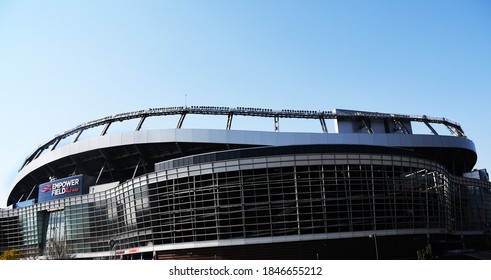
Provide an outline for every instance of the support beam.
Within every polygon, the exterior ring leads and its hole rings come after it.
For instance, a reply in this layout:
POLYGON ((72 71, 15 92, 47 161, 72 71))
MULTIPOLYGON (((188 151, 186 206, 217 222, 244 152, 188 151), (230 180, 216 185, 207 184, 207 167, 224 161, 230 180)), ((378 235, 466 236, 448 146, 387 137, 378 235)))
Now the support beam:
POLYGON ((135 150, 138 152, 139 156, 139 162, 141 159, 141 163, 144 169, 145 173, 147 173, 147 171, 146 167, 152 164, 151 163, 151 162, 147 155, 137 146, 139 145, 135 145, 135 150))
POLYGON ((279 116, 275 115, 277 116, 274 116, 274 122, 275 128, 275 132, 279 132, 279 116))
POLYGON ((100 171, 96 180, 95 183, 97 185, 104 169, 106 164, 107 163, 104 163, 101 169, 100 170, 100 171))
POLYGON ((135 167, 133 174, 131 179, 134 179, 136 175, 139 165, 140 167, 141 158, 140 158, 136 166, 135 167))
POLYGON ((366 119, 362 118, 364 119, 361 119, 362 125, 363 123, 364 128, 366 128, 367 132, 371 134, 373 134, 373 129, 372 129, 370 120, 366 119))
POLYGON ((42 153, 44 150, 44 148, 42 147, 40 148, 39 148, 35 155, 33 159, 37 159, 42 153))
POLYGON ((400 121, 396 119, 393 120, 396 125, 399 126, 399 127, 405 134, 409 134, 409 131, 405 125, 400 121))
POLYGON ((31 160, 30 159, 26 159, 23 164, 19 171, 21 170, 31 162, 31 160))
POLYGON ((80 129, 72 143, 73 143, 77 142, 79 138, 83 132, 85 130, 81 129, 80 129))
POLYGON ((231 128, 233 117, 233 112, 230 112, 228 115, 227 123, 226 128, 226 130, 230 130, 231 128))
POLYGON ((324 117, 320 117, 319 119, 321 124, 322 129, 324 133, 328 133, 327 125, 326 124, 325 119, 324 117))
POLYGON ((105 160, 105 164, 106 166, 112 181, 116 181, 113 172, 113 170, 121 170, 116 165, 112 159, 111 161, 111 157, 107 156, 104 151, 105 150, 99 149, 99 151, 102 156, 105 160))
POLYGON ((51 149, 51 151, 55 150, 58 144, 60 143, 61 139, 62 138, 57 138, 54 143, 51 149))
POLYGON ((87 172, 84 165, 78 161, 76 157, 73 155, 72 155, 69 157, 73 164, 75 168, 72 174, 74 175, 79 174, 89 174, 88 170, 87 172))
POLYGON ((106 135, 107 132, 111 124, 111 122, 110 122, 106 124, 105 125, 102 131, 100 136, 102 136, 106 135))
POLYGON ((26 200, 29 200, 34 190, 37 186, 38 185, 33 185, 33 186, 26 200))
POLYGON ((141 128, 146 118, 146 116, 142 116, 144 117, 140 118, 140 120, 135 130, 136 131, 140 131, 141 128))
POLYGON ((435 129, 430 125, 428 121, 424 121, 424 122, 429 129, 431 130, 434 135, 439 135, 435 129))
POLYGON ((449 131, 450 131, 451 135, 456 135, 457 134, 455 130, 451 127, 450 126, 446 126, 449 131))
MULTIPOLYGON (((47 163, 44 168, 48 169, 50 174, 52 174, 52 176, 56 176, 61 174, 57 174, 54 169, 53 169, 49 163, 47 163)), ((60 176, 63 177, 65 176, 60 176)))
POLYGON ((185 112, 184 111, 181 115, 180 119, 179 120, 176 128, 180 129, 182 127, 183 123, 184 120, 187 113, 185 112))
POLYGON ((183 154, 183 151, 179 143, 180 142, 175 142, 176 149, 178 152, 178 154, 183 154))
POLYGON ((447 125, 445 125, 448 129, 452 135, 456 135, 462 137, 466 135, 462 131, 455 127, 447 125))

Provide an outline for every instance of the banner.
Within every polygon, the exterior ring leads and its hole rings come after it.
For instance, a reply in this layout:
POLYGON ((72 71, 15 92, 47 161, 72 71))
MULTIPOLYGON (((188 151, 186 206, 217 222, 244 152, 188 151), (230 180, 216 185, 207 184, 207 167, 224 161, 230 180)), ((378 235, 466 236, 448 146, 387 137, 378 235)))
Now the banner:
POLYGON ((55 199, 59 199, 75 195, 81 195, 83 187, 83 175, 78 175, 76 176, 70 177, 49 182, 40 185, 38 195, 38 202, 41 202, 55 199))

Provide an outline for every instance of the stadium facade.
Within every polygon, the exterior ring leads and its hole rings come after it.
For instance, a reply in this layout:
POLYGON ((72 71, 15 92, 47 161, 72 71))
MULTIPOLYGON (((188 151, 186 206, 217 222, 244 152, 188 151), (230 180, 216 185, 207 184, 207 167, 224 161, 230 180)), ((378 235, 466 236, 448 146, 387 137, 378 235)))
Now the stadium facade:
POLYGON ((68 253, 79 259, 382 259, 415 258, 417 250, 430 244, 435 253, 456 250, 488 248, 491 218, 491 186, 486 170, 473 170, 477 157, 475 146, 466 136, 460 125, 449 119, 345 110, 322 111, 276 110, 266 109, 186 106, 145 110, 116 115, 82 124, 57 136, 41 145, 27 157, 12 185, 6 208, 0 211, 0 251, 16 248, 26 257, 46 256, 51 246, 63 243, 68 253), (209 115, 226 115, 225 129, 182 129, 186 115, 199 114, 205 122, 209 115), (273 119, 274 131, 249 131, 232 129, 232 121, 236 116, 273 119), (309 119, 320 123, 319 133, 280 132, 280 119, 309 119), (143 123, 150 118, 173 116, 180 116, 175 129, 142 130, 143 123), (132 131, 109 133, 110 125, 139 119, 132 131), (92 129, 101 129, 97 136, 82 140, 79 136, 92 129), (415 123, 426 127, 429 133, 415 132, 415 123), (335 131, 329 131, 325 120, 334 122, 335 131), (441 135, 436 127, 448 129, 449 135, 441 135))

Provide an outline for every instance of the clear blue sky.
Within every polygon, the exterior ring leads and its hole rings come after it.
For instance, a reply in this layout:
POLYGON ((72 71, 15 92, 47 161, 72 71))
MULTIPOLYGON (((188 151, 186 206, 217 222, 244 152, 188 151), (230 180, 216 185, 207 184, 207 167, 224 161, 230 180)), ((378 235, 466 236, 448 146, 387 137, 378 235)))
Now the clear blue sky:
POLYGON ((491 168, 491 152, 488 122, 491 118, 491 1, 327 1, 236 1, 232 0, 198 1, 0 1, 0 69, 1 119, 0 206, 4 207, 11 183, 24 158, 46 140, 81 123, 109 115, 148 108, 184 105, 187 94, 187 105, 239 106, 284 109, 326 110, 340 108, 443 117, 459 122, 476 145, 480 157, 476 168, 491 168))

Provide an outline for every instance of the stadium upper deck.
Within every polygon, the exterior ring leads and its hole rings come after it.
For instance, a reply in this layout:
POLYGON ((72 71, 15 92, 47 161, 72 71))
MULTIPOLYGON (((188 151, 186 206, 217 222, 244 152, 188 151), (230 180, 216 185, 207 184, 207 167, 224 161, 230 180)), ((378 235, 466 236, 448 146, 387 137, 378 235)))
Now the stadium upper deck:
POLYGON ((459 124, 444 118, 346 110, 318 111, 294 110, 279 110, 238 107, 234 108, 206 106, 154 108, 114 115, 81 124, 58 135, 41 145, 27 157, 13 183, 12 190, 7 201, 8 205, 37 197, 36 186, 53 178, 61 178, 76 174, 83 174, 95 177, 97 183, 120 181, 124 181, 153 170, 155 163, 179 157, 217 151, 250 147, 313 144, 344 145, 365 145, 389 147, 402 147, 416 151, 428 158, 436 159, 444 164, 455 174, 461 174, 472 169, 477 159, 474 144, 467 137, 459 124), (227 116, 227 120, 223 130, 182 129, 186 116, 190 114, 227 116), (280 120, 286 118, 309 119, 320 121, 320 133, 280 133, 280 120), (232 119, 242 116, 273 119, 274 132, 232 130, 232 119), (141 129, 144 122, 150 117, 163 117, 172 115, 181 116, 175 128, 145 131, 141 129), (113 123, 126 121, 139 118, 137 126, 131 131, 123 133, 108 133, 110 127, 113 123), (100 136, 79 142, 80 137, 84 132, 102 126, 100 136), (428 129, 428 134, 423 135, 414 134, 412 126, 413 122, 423 123, 428 129), (441 136, 435 128, 438 124, 449 130, 449 135, 441 136), (326 120, 334 121, 335 129, 334 133, 328 130, 326 120), (73 137, 68 145, 60 145, 61 141, 73 137))

